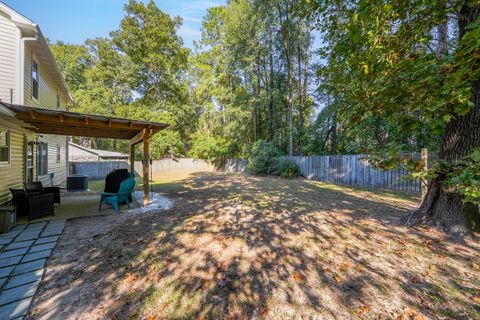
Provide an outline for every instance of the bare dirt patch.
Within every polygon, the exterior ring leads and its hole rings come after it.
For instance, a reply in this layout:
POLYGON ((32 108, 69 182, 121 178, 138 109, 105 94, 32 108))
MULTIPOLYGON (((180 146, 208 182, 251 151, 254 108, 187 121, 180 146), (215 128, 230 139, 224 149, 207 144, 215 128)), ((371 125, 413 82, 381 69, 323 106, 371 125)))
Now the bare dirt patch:
POLYGON ((173 208, 164 211, 134 216, 121 215, 69 220, 53 254, 47 263, 46 272, 28 315, 30 319, 339 319, 386 319, 422 317, 436 319, 480 319, 480 265, 478 240, 466 239, 464 243, 456 243, 432 228, 404 228, 399 221, 416 206, 415 199, 401 198, 390 194, 358 190, 305 180, 287 180, 268 177, 261 178, 208 173, 195 175, 183 181, 156 186, 158 190, 175 200, 173 208))

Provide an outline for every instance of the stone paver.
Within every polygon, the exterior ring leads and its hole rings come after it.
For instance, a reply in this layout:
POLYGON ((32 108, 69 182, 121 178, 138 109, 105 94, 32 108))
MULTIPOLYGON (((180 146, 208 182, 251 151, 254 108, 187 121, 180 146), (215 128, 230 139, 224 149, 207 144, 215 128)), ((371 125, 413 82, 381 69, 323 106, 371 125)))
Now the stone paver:
POLYGON ((58 240, 59 236, 57 235, 58 236, 53 236, 42 238, 40 238, 37 240, 35 242, 36 245, 41 244, 49 243, 52 242, 56 242, 58 240))
POLYGON ((24 285, 9 289, 4 289, 0 294, 0 305, 8 304, 9 303, 26 298, 32 297, 35 293, 39 283, 39 281, 31 283, 29 283, 24 285))
POLYGON ((19 300, 9 304, 2 306, 0 306, 0 319, 22 319, 23 317, 27 312, 31 302, 32 298, 31 296, 30 298, 19 300))
POLYGON ((9 266, 11 267, 0 268, 0 277, 8 277, 11 273, 13 270, 15 266, 9 266))
POLYGON ((5 289, 8 289, 26 284, 38 281, 40 281, 44 271, 45 270, 42 269, 38 270, 22 274, 17 276, 11 277, 8 283, 5 287, 5 289))
POLYGON ((0 260, 0 267, 5 267, 15 265, 19 263, 22 257, 23 256, 15 256, 17 257, 12 257, 1 259, 0 260))
POLYGON ((24 230, 25 231, 32 230, 36 230, 41 229, 46 226, 47 222, 41 222, 37 223, 33 223, 28 225, 24 230))
POLYGON ((4 238, 0 238, 0 245, 4 245, 9 244, 12 240, 13 238, 6 239, 4 238))
POLYGON ((41 269, 45 266, 46 259, 40 259, 42 260, 37 260, 20 264, 17 265, 14 270, 12 274, 12 275, 16 275, 24 273, 41 269))
POLYGON ((22 225, 18 225, 13 228, 10 232, 15 231, 21 231, 25 229, 27 225, 25 224, 20 224, 22 225))
POLYGON ((63 231, 65 220, 58 220, 54 221, 33 223, 26 225, 19 225, 6 234, 0 234, 0 319, 23 319, 28 310, 29 306, 43 275, 46 260, 50 255, 58 240, 59 236, 63 231))
POLYGON ((33 253, 35 252, 42 251, 55 248, 56 242, 49 242, 51 243, 47 243, 33 246, 30 250, 29 253, 33 253))
POLYGON ((8 251, 3 251, 5 252, 0 253, 0 259, 2 259, 26 254, 29 248, 27 247, 23 247, 25 248, 20 248, 8 251))
POLYGON ((23 263, 41 259, 42 258, 48 258, 51 254, 52 250, 50 248, 49 250, 34 252, 35 253, 30 253, 24 256, 21 262, 23 263))
POLYGON ((14 242, 10 244, 4 249, 5 251, 10 250, 27 247, 29 247, 33 244, 34 240, 28 240, 30 241, 26 241, 14 242))
POLYGON ((29 240, 33 240, 38 238, 40 233, 43 230, 41 229, 37 229, 33 230, 26 230, 24 231, 15 238, 15 241, 22 241, 29 240))

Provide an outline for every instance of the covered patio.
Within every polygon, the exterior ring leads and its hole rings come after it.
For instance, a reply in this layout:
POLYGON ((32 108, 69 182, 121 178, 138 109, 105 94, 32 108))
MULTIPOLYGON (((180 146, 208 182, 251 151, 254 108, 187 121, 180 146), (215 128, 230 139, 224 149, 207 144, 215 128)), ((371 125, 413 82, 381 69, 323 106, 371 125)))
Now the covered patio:
POLYGON ((24 128, 32 132, 39 134, 50 134, 68 136, 77 136, 118 139, 129 140, 130 146, 130 171, 134 173, 135 147, 140 144, 143 144, 143 166, 141 174, 143 181, 143 204, 149 203, 149 165, 150 161, 149 146, 149 140, 153 135, 167 127, 169 125, 161 123, 128 119, 71 112, 62 110, 54 110, 20 105, 16 105, 0 102, 0 107, 2 111, 10 116, 24 128))

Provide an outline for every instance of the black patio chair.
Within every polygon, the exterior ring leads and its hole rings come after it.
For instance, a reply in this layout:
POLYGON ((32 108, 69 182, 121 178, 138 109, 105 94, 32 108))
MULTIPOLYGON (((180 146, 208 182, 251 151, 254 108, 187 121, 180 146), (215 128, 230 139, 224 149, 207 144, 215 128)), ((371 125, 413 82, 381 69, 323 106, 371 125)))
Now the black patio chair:
POLYGON ((9 189, 12 194, 12 204, 16 206, 16 211, 18 216, 27 216, 29 221, 33 220, 31 219, 47 216, 54 215, 54 195, 51 193, 46 193, 42 194, 38 193, 34 193, 28 194, 25 190, 21 189, 9 189))
POLYGON ((35 182, 26 182, 24 183, 25 191, 29 194, 52 194, 54 199, 54 203, 60 204, 60 187, 43 187, 42 183, 39 181, 35 182))

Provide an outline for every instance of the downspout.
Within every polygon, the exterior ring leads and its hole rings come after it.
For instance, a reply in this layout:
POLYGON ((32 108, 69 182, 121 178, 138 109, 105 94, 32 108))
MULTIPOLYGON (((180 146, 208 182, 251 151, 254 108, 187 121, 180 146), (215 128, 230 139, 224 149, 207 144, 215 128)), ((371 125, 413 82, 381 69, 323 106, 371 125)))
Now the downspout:
POLYGON ((20 105, 24 105, 25 83, 25 42, 28 41, 34 41, 38 40, 38 34, 36 34, 35 37, 25 37, 21 38, 20 43, 20 86, 19 99, 19 103, 20 105))

